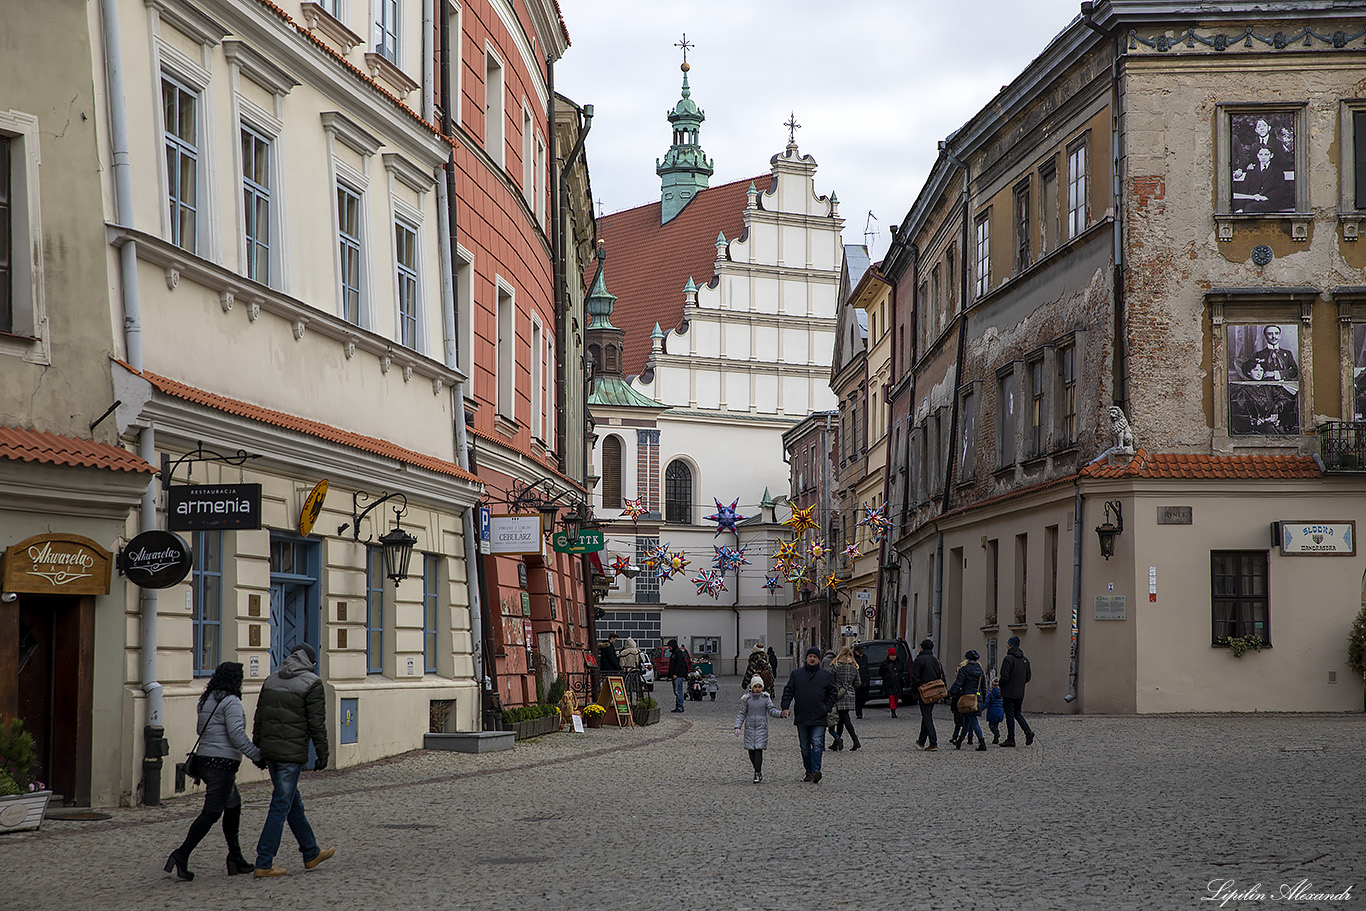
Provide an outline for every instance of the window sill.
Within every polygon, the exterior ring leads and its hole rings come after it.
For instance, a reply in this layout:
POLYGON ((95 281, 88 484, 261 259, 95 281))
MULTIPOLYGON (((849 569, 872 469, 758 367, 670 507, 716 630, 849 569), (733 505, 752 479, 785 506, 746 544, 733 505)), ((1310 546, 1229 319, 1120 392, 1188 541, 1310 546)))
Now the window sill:
POLYGON ((1027 622, 1007 624, 1007 628, 1013 632, 1020 633, 1027 632, 1030 624, 1027 622))
POLYGON ((307 0, 301 4, 301 11, 309 31, 320 31, 337 45, 344 56, 363 42, 362 38, 329 13, 321 4, 307 0))
POLYGON ((382 80, 395 90, 400 99, 404 99, 420 86, 391 61, 379 53, 367 52, 364 56, 365 64, 370 74, 371 78, 377 81, 382 80))
POLYGON ((1014 474, 1016 467, 1016 463, 1012 462, 1007 464, 996 467, 992 472, 994 477, 1001 478, 1014 474))
POLYGON ((1040 467, 1044 465, 1048 458, 1048 453, 1044 452, 1027 458, 1021 461, 1021 467, 1027 469, 1031 469, 1040 467))
POLYGON ((1290 236, 1292 240, 1298 242, 1308 241, 1309 227, 1313 220, 1313 214, 1304 212, 1290 212, 1288 213, 1245 214, 1239 213, 1216 213, 1214 217, 1217 227, 1217 241, 1222 242, 1229 242, 1233 240, 1236 228, 1240 223, 1246 226, 1258 225, 1278 221, 1289 221, 1291 228, 1290 236))
POLYGON ((1050 455, 1055 458, 1072 454, 1076 454, 1079 450, 1079 446, 1076 442, 1072 442, 1053 449, 1050 455))
POLYGON ((1041 630, 1055 630, 1058 626, 1057 621, 1041 621, 1035 623, 1035 626, 1041 630))
POLYGON ((501 414, 495 415, 494 426, 497 431, 510 439, 516 436, 519 426, 516 421, 501 414))
POLYGON ((980 631, 987 634, 996 634, 999 630, 999 625, 996 623, 987 623, 989 624, 979 627, 980 631))

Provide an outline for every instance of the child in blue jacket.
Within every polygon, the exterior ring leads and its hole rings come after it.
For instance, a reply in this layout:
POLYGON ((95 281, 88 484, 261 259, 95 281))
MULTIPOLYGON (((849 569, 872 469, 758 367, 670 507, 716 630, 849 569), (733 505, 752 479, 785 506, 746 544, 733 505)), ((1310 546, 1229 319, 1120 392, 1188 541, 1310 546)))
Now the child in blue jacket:
POLYGON ((999 743, 999 723, 1004 720, 1004 712, 1003 699, 1000 688, 1000 680, 998 676, 993 676, 991 683, 991 688, 987 697, 986 719, 993 734, 993 744, 999 743))

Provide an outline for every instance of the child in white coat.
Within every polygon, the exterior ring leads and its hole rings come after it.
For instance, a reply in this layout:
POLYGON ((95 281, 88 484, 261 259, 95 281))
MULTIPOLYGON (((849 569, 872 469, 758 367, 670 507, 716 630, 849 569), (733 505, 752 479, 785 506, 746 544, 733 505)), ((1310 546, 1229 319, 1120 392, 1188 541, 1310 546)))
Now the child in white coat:
POLYGON ((735 732, 738 736, 743 729, 744 743, 754 769, 754 784, 762 781, 763 752, 768 742, 769 716, 781 717, 782 712, 764 689, 763 679, 756 675, 751 679, 749 691, 741 697, 741 705, 735 721, 735 732))

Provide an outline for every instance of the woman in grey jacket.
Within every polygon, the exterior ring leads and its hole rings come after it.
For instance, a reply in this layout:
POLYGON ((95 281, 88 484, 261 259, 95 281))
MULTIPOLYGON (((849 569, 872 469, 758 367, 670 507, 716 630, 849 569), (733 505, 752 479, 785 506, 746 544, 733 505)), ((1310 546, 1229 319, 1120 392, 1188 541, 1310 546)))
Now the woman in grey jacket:
POLYGON ((192 880, 194 874, 188 870, 189 855, 222 816, 222 826, 228 849, 226 864, 228 874, 252 873, 254 865, 243 857, 239 841, 241 798, 235 783, 235 777, 243 754, 259 767, 264 765, 260 751, 247 736, 245 728, 245 713, 241 702, 243 665, 236 662, 224 662, 219 665, 199 700, 197 728, 199 739, 196 751, 200 776, 206 785, 205 802, 201 812, 192 823, 184 842, 168 858, 164 868, 167 873, 174 871, 181 880, 192 880))
POLYGON ((763 752, 768 743, 768 716, 781 717, 782 711, 774 704, 770 695, 764 691, 763 679, 756 675, 751 680, 749 692, 741 697, 741 705, 735 721, 735 734, 740 734, 743 728, 743 743, 749 754, 754 770, 754 784, 762 781, 763 752))

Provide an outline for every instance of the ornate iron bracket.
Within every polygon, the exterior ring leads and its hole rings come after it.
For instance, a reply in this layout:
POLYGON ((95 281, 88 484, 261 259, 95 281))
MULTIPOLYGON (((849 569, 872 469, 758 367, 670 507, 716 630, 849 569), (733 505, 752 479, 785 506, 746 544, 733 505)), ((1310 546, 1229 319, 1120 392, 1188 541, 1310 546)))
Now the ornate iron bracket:
MULTIPOLYGON (((372 499, 370 494, 359 491, 353 494, 353 513, 351 523, 345 523, 338 527, 338 535, 342 534, 350 524, 353 531, 353 540, 360 541, 359 532, 359 524, 362 519, 379 506, 388 501, 396 498, 402 500, 402 505, 392 507, 395 514, 396 522, 401 525, 401 518, 406 515, 407 507, 406 495, 400 492, 384 493, 363 509, 359 506, 362 501, 372 499)), ((375 536, 371 535, 363 542, 369 544, 375 536)))
POLYGON ((188 461, 192 464, 198 462, 221 462, 232 466, 239 467, 249 460, 261 458, 259 454, 248 454, 245 450, 239 449, 234 456, 226 456, 205 448, 202 441, 197 441, 197 448, 179 458, 172 465, 169 455, 163 454, 162 463, 163 487, 172 485, 175 470, 179 468, 181 464, 188 461))

